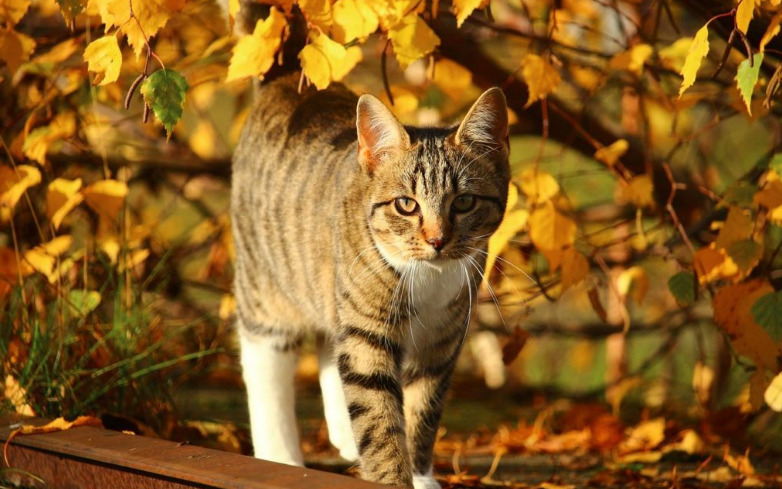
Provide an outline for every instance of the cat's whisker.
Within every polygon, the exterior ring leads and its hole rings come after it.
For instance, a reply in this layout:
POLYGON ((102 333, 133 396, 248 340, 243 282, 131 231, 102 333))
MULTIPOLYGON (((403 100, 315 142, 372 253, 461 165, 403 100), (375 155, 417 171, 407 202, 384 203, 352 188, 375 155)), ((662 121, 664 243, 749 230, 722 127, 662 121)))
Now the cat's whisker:
MULTIPOLYGON (((526 305, 526 301, 516 286, 514 281, 507 276, 502 269, 497 269, 510 283, 519 298, 520 302, 524 305, 526 305)), ((511 263, 504 260, 510 265, 516 268, 534 283, 537 283, 525 272, 511 263)), ((489 253, 485 251, 479 249, 467 247, 488 257, 489 253)), ((496 259, 503 259, 496 255, 496 259)), ((488 279, 487 281, 487 287, 488 285, 488 279)))
MULTIPOLYGON (((539 285, 537 281, 526 272, 515 264, 502 257, 498 255, 494 255, 495 259, 512 267, 518 271, 522 274, 533 283, 539 285)), ((467 248, 481 253, 488 258, 489 253, 486 251, 471 247, 467 246, 467 248)), ((499 271, 508 278, 501 270, 499 271)))
POLYGON ((502 314, 501 308, 497 297, 492 287, 485 278, 484 274, 481 270, 479 265, 475 259, 471 255, 466 255, 469 261, 478 273, 484 283, 486 283, 487 288, 492 298, 498 313, 503 324, 507 331, 510 332, 510 330, 508 327, 502 314))

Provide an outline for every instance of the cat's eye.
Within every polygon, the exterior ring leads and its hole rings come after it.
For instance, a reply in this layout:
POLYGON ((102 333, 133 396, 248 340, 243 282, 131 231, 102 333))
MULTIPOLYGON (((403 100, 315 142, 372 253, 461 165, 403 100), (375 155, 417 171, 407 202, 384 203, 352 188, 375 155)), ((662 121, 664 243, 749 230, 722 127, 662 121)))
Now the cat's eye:
POLYGON ((407 215, 413 215, 418 211, 419 207, 418 203, 414 200, 410 198, 406 197, 400 197, 395 200, 395 205, 396 209, 400 214, 407 215))
POLYGON ((453 209, 457 212, 463 213, 468 212, 473 209, 476 203, 475 196, 467 194, 456 197, 452 204, 453 209))

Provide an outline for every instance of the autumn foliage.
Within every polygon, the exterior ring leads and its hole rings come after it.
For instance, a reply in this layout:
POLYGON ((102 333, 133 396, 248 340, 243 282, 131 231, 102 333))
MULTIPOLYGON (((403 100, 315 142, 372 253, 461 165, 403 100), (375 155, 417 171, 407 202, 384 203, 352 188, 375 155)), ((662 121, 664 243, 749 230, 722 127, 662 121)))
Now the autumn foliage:
MULTIPOLYGON (((6 408, 52 416, 100 411, 169 412, 172 400, 162 395, 201 371, 231 377, 232 252, 227 211, 231 152, 252 102, 252 83, 292 65, 301 67, 301 84, 323 89, 336 82, 381 96, 405 124, 443 124, 458 119, 483 88, 502 86, 510 102, 512 183, 505 220, 491 240, 476 329, 492 333, 485 350, 472 349, 475 370, 488 369, 493 355, 515 363, 519 384, 533 383, 528 365, 540 360, 546 334, 574 335, 604 344, 604 381, 595 392, 618 412, 629 393, 657 390, 666 376, 646 373, 655 364, 674 365, 673 350, 683 331, 697 331, 699 347, 682 377, 702 416, 730 404, 743 413, 782 412, 782 162, 779 90, 782 79, 782 11, 779 0, 662 1, 544 0, 264 0, 265 16, 247 30, 240 27, 241 11, 253 2, 187 0, 0 0, 0 370, 6 408), (636 362, 629 346, 634 333, 650 331, 660 335, 659 348, 636 362), (295 46, 296 25, 305 25, 304 44, 295 46)), ((565 355, 581 372, 591 369, 596 350, 575 346, 565 355)), ((673 402, 668 390, 650 409, 673 402)))

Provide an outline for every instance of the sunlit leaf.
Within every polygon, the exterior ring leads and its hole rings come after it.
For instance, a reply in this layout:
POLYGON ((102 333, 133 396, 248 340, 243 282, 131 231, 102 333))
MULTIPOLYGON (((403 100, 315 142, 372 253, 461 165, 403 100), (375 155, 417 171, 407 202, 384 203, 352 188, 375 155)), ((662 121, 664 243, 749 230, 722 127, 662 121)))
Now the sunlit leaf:
POLYGON ((609 167, 613 167, 616 163, 629 149, 629 142, 624 139, 619 139, 607 147, 603 147, 597 150, 594 155, 594 158, 604 163, 609 167))
POLYGON ((388 36, 391 41, 397 60, 403 69, 415 61, 431 53, 436 47, 440 45, 440 39, 421 17, 416 14, 410 14, 405 17, 388 31, 388 36))
POLYGON ((48 125, 39 127, 30 132, 24 140, 22 150, 26 156, 42 165, 46 163, 46 156, 51 146, 60 141, 72 137, 76 131, 76 115, 72 112, 68 111, 56 115, 48 125))
POLYGON ((69 180, 61 178, 57 178, 50 183, 47 189, 46 202, 46 212, 52 223, 55 229, 58 229, 66 215, 78 205, 84 199, 79 191, 81 188, 82 183, 81 179, 69 180))
POLYGON ((466 68, 447 58, 441 58, 435 64, 432 82, 452 99, 459 99, 472 84, 472 73, 466 68))
POLYGON ((266 19, 258 21, 252 34, 242 37, 233 49, 226 82, 250 76, 262 77, 272 66, 275 60, 275 56, 281 44, 283 34, 287 25, 287 21, 281 12, 275 8, 271 8, 270 14, 266 19))
POLYGON ((576 223, 570 218, 561 213, 550 202, 533 211, 529 219, 529 236, 536 248, 547 257, 551 271, 555 271, 560 265, 564 249, 574 244, 577 228, 576 223))
POLYGON ((637 44, 629 50, 614 56, 609 63, 609 68, 620 70, 626 70, 639 75, 642 73, 644 64, 653 53, 653 47, 647 44, 637 44))
POLYGON ((328 32, 333 22, 332 15, 332 8, 330 0, 299 0, 298 4, 305 16, 308 22, 319 28, 321 32, 328 32))
MULTIPOLYGON (((759 77, 760 68, 764 57, 764 53, 756 53, 753 57, 753 65, 750 67, 750 60, 746 59, 739 64, 738 70, 735 78, 740 93, 750 115, 752 114, 751 105, 752 94, 759 77)), ((742 3, 748 3, 751 0, 746 0, 742 3)))
POLYGON ((343 43, 349 42, 356 39, 363 40, 378 29, 379 22, 378 17, 374 10, 366 3, 361 0, 338 0, 333 6, 333 17, 334 23, 333 34, 336 41, 343 43))
POLYGON ((642 304, 649 289, 649 281, 648 272, 642 267, 638 266, 634 266, 626 269, 621 272, 617 280, 617 287, 623 296, 630 296, 638 305, 642 304))
POLYGON ((782 372, 776 375, 764 393, 764 397, 765 401, 771 409, 777 412, 782 412, 782 372))
POLYGON ((765 50, 765 48, 770 41, 779 34, 780 30, 780 25, 782 22, 782 11, 778 11, 770 21, 766 31, 760 42, 759 46, 759 50, 762 54, 765 50))
POLYGON ((700 68, 703 58, 705 58, 709 51, 708 30, 706 25, 697 32, 690 45, 688 53, 680 72, 684 79, 679 91, 679 97, 690 87, 694 84, 699 67, 700 68))
POLYGON ((88 70, 96 73, 93 85, 104 85, 115 82, 119 76, 122 63, 122 55, 115 35, 108 35, 92 42, 86 49, 84 53, 84 59, 88 64, 88 70))
POLYGON ((333 81, 339 81, 361 60, 361 51, 357 46, 347 49, 324 34, 316 34, 315 38, 303 49, 299 55, 304 73, 307 77, 319 90, 324 89, 333 81))
POLYGON ((145 37, 150 38, 156 35, 159 30, 168 22, 172 15, 182 10, 185 4, 185 0, 133 0, 133 12, 138 22, 130 19, 130 2, 126 0, 89 0, 90 5, 95 3, 108 33, 112 27, 121 27, 121 31, 127 38, 128 43, 133 49, 138 58, 146 45, 145 37))
POLYGON ((543 172, 532 169, 527 169, 522 174, 520 178, 520 186, 522 191, 526 196, 530 204, 541 202, 549 201, 559 193, 560 187, 558 183, 554 177, 548 173, 543 172))
POLYGON ((14 169, 6 166, 0 167, 0 207, 4 207, 13 209, 27 189, 40 183, 41 179, 41 173, 37 168, 27 165, 19 165, 14 169))
POLYGON ((18 23, 25 15, 31 4, 31 0, 0 0, 0 25, 7 25, 11 27, 18 23))
POLYGON ((182 116, 185 97, 189 85, 185 78, 176 71, 168 69, 163 69, 155 72, 143 82, 140 89, 145 101, 151 108, 155 115, 162 123, 166 130, 169 139, 174 127, 182 116))
POLYGON ((456 15, 457 27, 461 27, 464 22, 475 10, 484 8, 489 4, 489 0, 454 0, 453 5, 456 15))
POLYGON ((755 0, 739 0, 735 17, 736 27, 742 32, 746 34, 750 23, 754 15, 755 0))
POLYGON ((69 250, 73 242, 73 238, 69 235, 62 235, 46 243, 40 245, 28 251, 24 255, 24 262, 34 270, 48 277, 53 275, 58 257, 62 255, 69 250))
POLYGON ((721 279, 728 279, 735 278, 739 272, 738 266, 727 253, 724 248, 717 248, 714 242, 710 245, 698 249, 694 256, 693 265, 697 272, 699 280, 702 285, 721 279))
POLYGON ((548 95, 554 92, 561 82, 561 76, 558 70, 551 65, 547 60, 535 54, 527 54, 521 63, 523 77, 527 84, 529 92, 529 97, 525 107, 528 107, 539 100, 545 99, 548 95))
POLYGON ((100 215, 108 219, 112 222, 116 220, 118 215, 124 204, 124 200, 128 192, 127 185, 122 181, 110 180, 100 180, 88 186, 83 192, 84 198, 87 205, 100 215))

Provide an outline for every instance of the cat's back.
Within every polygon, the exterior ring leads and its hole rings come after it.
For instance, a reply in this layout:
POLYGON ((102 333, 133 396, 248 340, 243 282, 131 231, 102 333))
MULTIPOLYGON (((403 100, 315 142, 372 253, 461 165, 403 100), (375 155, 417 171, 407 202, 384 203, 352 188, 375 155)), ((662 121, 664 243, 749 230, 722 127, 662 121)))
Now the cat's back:
POLYGON ((281 78, 260 87, 255 94, 256 103, 246 122, 234 156, 232 191, 232 216, 237 257, 237 288, 263 294, 267 301, 272 289, 277 289, 282 309, 305 307, 304 316, 335 310, 331 301, 323 292, 333 287, 333 217, 358 169, 355 159, 356 149, 355 109, 357 97, 342 85, 336 85, 320 92, 311 87, 298 93, 298 75, 281 78))

